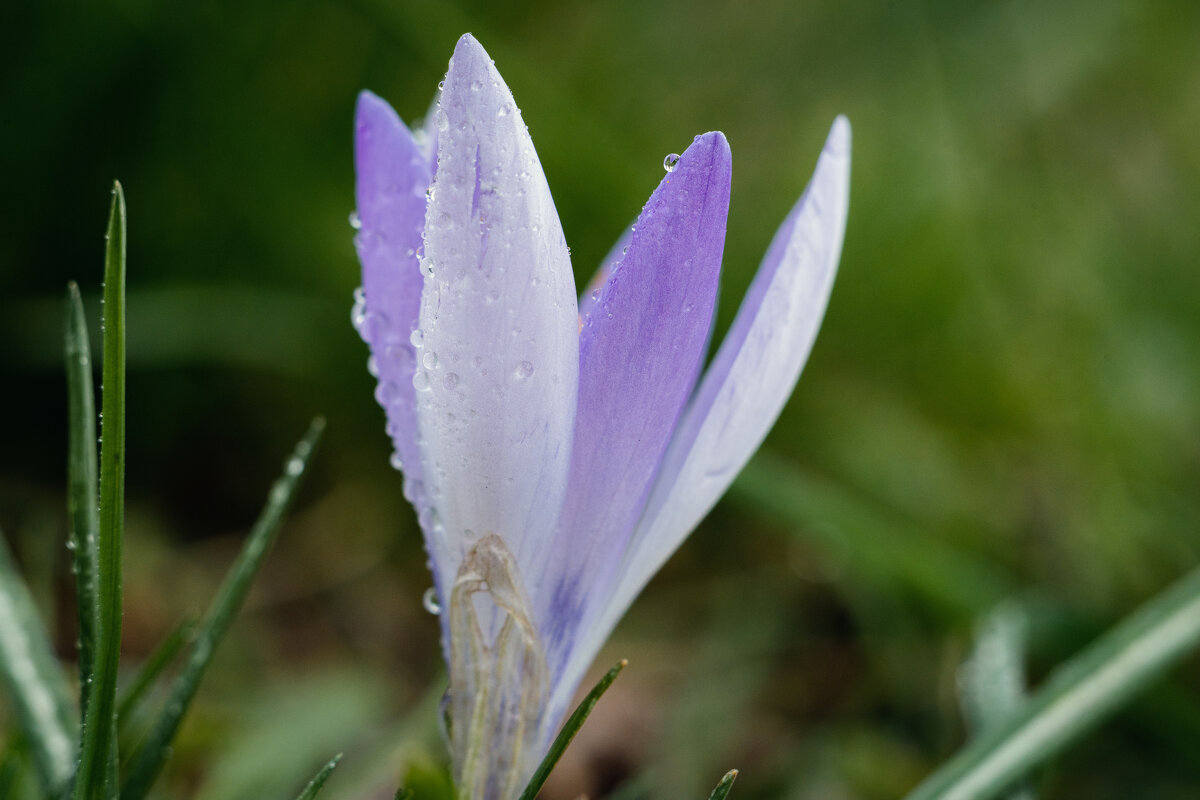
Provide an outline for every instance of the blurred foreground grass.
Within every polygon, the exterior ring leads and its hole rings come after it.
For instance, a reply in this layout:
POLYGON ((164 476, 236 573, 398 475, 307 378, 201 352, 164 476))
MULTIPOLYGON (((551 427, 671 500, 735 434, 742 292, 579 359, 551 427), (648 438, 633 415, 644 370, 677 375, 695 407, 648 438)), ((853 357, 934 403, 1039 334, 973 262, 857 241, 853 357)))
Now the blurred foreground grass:
MULTIPOLYGON (((898 797, 961 742, 954 678, 976 617, 1011 595, 1030 607, 1033 681, 1200 557, 1200 143, 1200 8, 1191 2, 927 3, 660 2, 484 4, 464 1, 159 5, 129 1, 79 7, 55 2, 7 10, 0 31, 6 192, 0 267, 0 414, 19 422, 0 439, 0 521, 58 625, 60 653, 72 653, 62 542, 65 397, 58 350, 62 286, 96 264, 108 181, 120 175, 131 203, 126 651, 136 659, 183 615, 200 611, 261 500, 261 480, 314 411, 331 420, 324 451, 298 509, 185 728, 163 795, 232 798, 286 795, 238 752, 243 741, 290 778, 340 748, 348 753, 324 797, 367 797, 391 783, 397 750, 426 765, 442 754, 432 722, 440 683, 435 624, 418 603, 428 578, 412 515, 402 500, 349 308, 357 273, 346 218, 352 207, 351 114, 357 89, 373 88, 410 120, 423 114, 458 34, 471 29, 495 57, 533 131, 582 282, 658 181, 661 159, 703 130, 724 129, 734 150, 735 173, 719 327, 727 326, 769 237, 807 178, 828 123, 841 111, 855 124, 854 181, 845 255, 826 324, 795 397, 758 460, 640 601, 599 664, 627 655, 632 664, 590 720, 549 789, 557 798, 642 787, 657 797, 703 797, 728 766, 741 768, 735 797, 898 797)), ((1193 745, 1200 733, 1196 661, 1037 780, 1039 797, 1191 797, 1200 781, 1193 745)))

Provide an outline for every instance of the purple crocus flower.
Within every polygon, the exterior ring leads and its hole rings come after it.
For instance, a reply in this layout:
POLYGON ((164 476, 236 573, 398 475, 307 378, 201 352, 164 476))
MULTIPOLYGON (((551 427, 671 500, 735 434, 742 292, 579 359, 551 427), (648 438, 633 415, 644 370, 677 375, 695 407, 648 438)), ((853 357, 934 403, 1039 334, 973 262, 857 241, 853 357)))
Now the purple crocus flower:
POLYGON ((720 497, 766 435, 798 380, 822 319, 839 259, 848 204, 850 128, 844 117, 836 119, 809 186, 778 232, 728 334, 707 369, 703 369, 716 298, 730 192, 731 154, 723 133, 706 133, 666 163, 668 172, 582 299, 577 302, 568 249, 540 162, 512 95, 479 42, 467 34, 458 42, 427 129, 411 133, 385 102, 367 91, 360 95, 356 117, 357 244, 364 280, 353 317, 367 344, 406 496, 416 509, 429 555, 449 672, 450 742, 460 797, 501 800, 515 797, 542 757, 591 661, 634 597, 720 497))

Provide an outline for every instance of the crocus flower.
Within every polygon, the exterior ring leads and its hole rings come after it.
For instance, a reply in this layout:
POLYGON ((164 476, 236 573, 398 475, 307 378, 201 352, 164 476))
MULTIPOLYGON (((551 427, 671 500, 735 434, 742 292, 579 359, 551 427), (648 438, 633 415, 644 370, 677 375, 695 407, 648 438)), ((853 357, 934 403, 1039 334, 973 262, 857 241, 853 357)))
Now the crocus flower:
POLYGON ((467 34, 459 39, 426 130, 410 131, 384 101, 365 91, 359 98, 355 130, 357 247, 364 278, 353 318, 367 344, 407 500, 416 508, 428 552, 449 672, 448 709, 453 766, 461 797, 506 800, 517 795, 545 752, 588 666, 630 602, 728 487, 770 428, 793 389, 820 325, 840 254, 848 202, 850 127, 844 118, 836 119, 809 186, 779 230, 716 357, 704 368, 718 285, 730 191, 731 153, 721 132, 699 135, 681 155, 667 157, 667 174, 578 302, 567 245, 539 159, 512 95, 481 45, 467 34))

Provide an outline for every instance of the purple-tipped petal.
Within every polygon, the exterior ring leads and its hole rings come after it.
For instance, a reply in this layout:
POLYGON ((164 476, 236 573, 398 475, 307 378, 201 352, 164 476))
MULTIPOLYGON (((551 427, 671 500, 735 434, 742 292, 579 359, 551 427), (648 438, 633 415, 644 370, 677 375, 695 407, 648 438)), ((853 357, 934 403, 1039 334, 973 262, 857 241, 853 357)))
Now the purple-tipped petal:
POLYGON ((376 397, 386 412, 388 432, 395 448, 394 464, 403 464, 408 496, 418 505, 422 476, 416 436, 415 393, 412 382, 415 361, 411 335, 417 323, 423 280, 417 258, 425 216, 426 192, 431 176, 429 163, 407 128, 387 103, 370 92, 361 92, 357 105, 355 135, 356 198, 360 232, 354 237, 363 272, 362 303, 355 313, 357 329, 369 346, 378 382, 376 397))
POLYGON ((580 344, 579 392, 569 486, 547 575, 548 582, 536 598, 552 676, 573 647, 588 634, 590 622, 608 596, 626 547, 679 417, 694 387, 702 363, 716 297, 730 192, 731 154, 723 134, 711 133, 698 137, 651 196, 637 222, 626 251, 584 320, 580 344))
POLYGON ((437 567, 453 579, 464 554, 484 535, 498 535, 526 576, 538 573, 565 492, 578 374, 577 306, 567 247, 538 157, 512 95, 480 44, 468 34, 459 40, 446 77, 434 123, 438 139, 438 167, 426 218, 418 366, 414 375, 425 477, 436 517, 427 520, 426 535, 444 544, 450 561, 437 567))
POLYGON ((840 116, 834 123, 808 187, 776 235, 726 337, 677 427, 644 513, 627 548, 620 578, 601 618, 592 626, 586 646, 578 646, 559 680, 574 688, 629 604, 696 525, 705 516, 763 440, 793 390, 814 341, 828 301, 841 250, 848 207, 851 133, 848 121, 840 116))

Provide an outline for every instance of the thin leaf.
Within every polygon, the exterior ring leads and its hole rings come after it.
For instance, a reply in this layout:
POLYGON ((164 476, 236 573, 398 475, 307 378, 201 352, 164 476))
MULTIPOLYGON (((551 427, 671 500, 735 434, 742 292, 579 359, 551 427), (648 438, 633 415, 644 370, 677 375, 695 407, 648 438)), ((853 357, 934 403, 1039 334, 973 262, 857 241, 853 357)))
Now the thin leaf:
POLYGON ((339 753, 327 763, 310 782, 298 797, 297 800, 311 800, 316 797, 328 779, 332 774, 343 755, 339 753))
POLYGON ((75 576, 77 608, 80 710, 85 716, 94 675, 96 628, 100 613, 97 580, 99 556, 99 506, 96 419, 91 355, 86 319, 78 286, 72 281, 68 287, 65 347, 69 421, 68 466, 68 510, 71 529, 69 543, 73 557, 72 570, 75 576))
POLYGON ((97 586, 94 672, 83 726, 81 752, 74 789, 75 800, 99 800, 116 794, 109 778, 115 768, 115 702, 121 635, 122 595, 122 570, 121 561, 124 509, 125 413, 125 338, 126 217, 124 195, 119 182, 115 182, 108 226, 105 269, 102 389, 102 443, 100 455, 100 503, 96 573, 97 586))
POLYGON ((735 780, 738 775, 738 770, 734 769, 726 773, 711 793, 709 800, 724 800, 729 793, 735 780))
POLYGON ((73 718, 65 682, 27 587, 19 576, 5 541, 0 537, 0 678, 3 682, 20 732, 24 736, 43 789, 49 794, 56 791, 69 779, 74 765, 76 723, 73 718))
POLYGON ((1120 708, 1166 669, 1179 661, 1200 643, 1200 568, 1165 590, 1062 667, 1009 720, 973 740, 909 795, 907 800, 988 800, 1003 792, 1032 769, 1065 748, 1120 708))
POLYGON ((195 694, 217 646, 225 635, 249 591, 251 583, 277 533, 290 506, 325 426, 323 418, 316 418, 286 463, 284 472, 270 490, 267 502, 236 561, 228 573, 199 629, 187 662, 174 683, 164 708, 153 724, 145 742, 134 757, 121 794, 122 800, 141 800, 145 796, 166 760, 170 745, 195 694))
POLYGON ((601 697, 609 688, 627 664, 627 660, 622 659, 603 676, 569 717, 521 795, 519 800, 534 800, 557 763, 601 697))
POLYGON ((118 723, 122 723, 138 709, 145 694, 164 670, 177 656, 192 635, 194 626, 191 620, 185 620, 172 629, 145 661, 134 678, 118 695, 117 711, 118 723))

